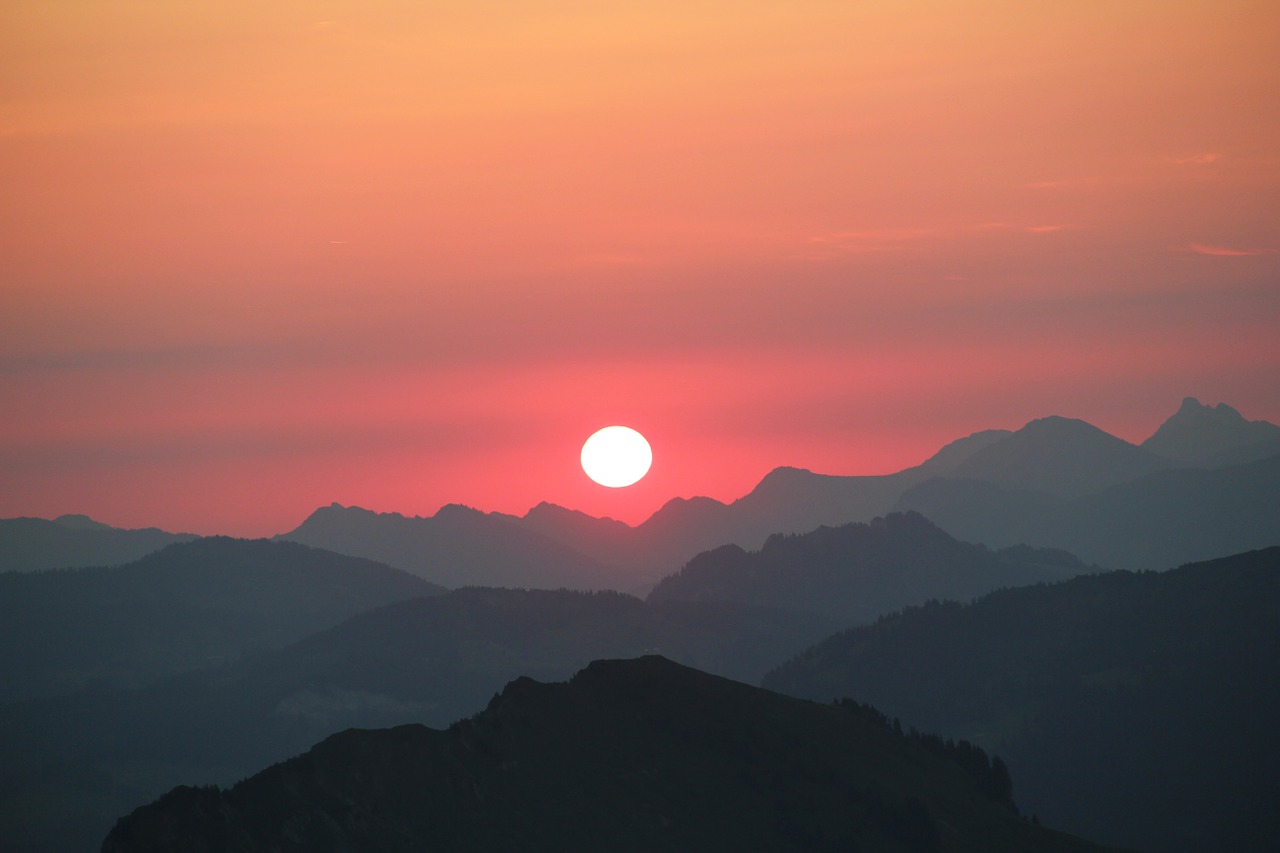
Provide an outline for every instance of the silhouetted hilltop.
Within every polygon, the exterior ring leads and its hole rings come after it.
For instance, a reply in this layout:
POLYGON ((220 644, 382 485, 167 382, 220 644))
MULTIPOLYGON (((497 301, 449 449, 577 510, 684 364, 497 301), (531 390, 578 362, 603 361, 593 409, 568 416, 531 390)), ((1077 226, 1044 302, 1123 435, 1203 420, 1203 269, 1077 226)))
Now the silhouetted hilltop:
POLYGON ((1185 464, 1214 467, 1251 461, 1280 454, 1280 427, 1265 421, 1248 421, 1235 409, 1223 402, 1214 407, 1201 404, 1195 397, 1186 397, 1177 412, 1140 446, 1144 449, 1185 464))
POLYGON ((374 606, 440 592, 440 588, 381 564, 292 544, 213 537, 172 545, 124 566, 0 574, 0 702, 70 692, 90 684, 136 685, 169 673, 210 666, 253 649, 277 648, 374 606))
POLYGON ((1091 563, 1132 570, 1162 569, 1183 563, 1280 543, 1280 459, 1280 455, 1248 463, 1208 470, 1196 468, 1169 469, 1071 500, 1041 492, 1005 488, 989 482, 937 478, 908 490, 896 504, 897 511, 919 511, 958 537, 996 547, 1017 543, 1065 549, 1091 563))
POLYGON ((865 708, 811 704, 691 670, 657 656, 634 660, 595 662, 567 683, 545 684, 523 677, 509 684, 485 711, 442 732, 416 725, 377 731, 348 730, 225 791, 182 787, 120 820, 104 842, 103 853, 133 853, 176 849, 263 850, 666 850, 670 851, 864 849, 915 851, 1092 850, 1092 844, 1035 826, 1021 817, 990 786, 991 766, 986 755, 931 750, 870 716, 865 708))
POLYGON ((873 620, 884 613, 936 598, 968 599, 999 587, 1062 579, 1089 571, 1088 567, 1067 553, 1021 548, 995 553, 985 547, 958 541, 915 512, 874 519, 870 524, 849 524, 836 528, 823 527, 802 535, 772 535, 759 552, 748 552, 733 544, 697 555, 681 571, 662 580, 648 596, 652 603, 672 600, 719 601, 775 606, 826 614, 853 623, 873 620))
POLYGON ((0 573, 37 571, 45 569, 116 565, 130 562, 167 545, 197 538, 194 534, 171 533, 154 528, 130 530, 114 528, 81 515, 63 515, 52 521, 35 518, 0 519, 0 573))
POLYGON ((447 587, 482 585, 537 588, 567 588, 588 589, 611 588, 630 580, 614 566, 606 565, 563 543, 512 522, 510 516, 489 514, 458 505, 448 505, 430 517, 408 517, 395 513, 381 513, 335 504, 317 510, 296 529, 276 537, 342 553, 376 559, 447 587))
POLYGON ((1280 773, 1280 736, 1275 715, 1280 699, 1280 546, 1156 573, 1119 572, 1082 577, 1054 585, 1002 590, 968 605, 931 603, 831 637, 764 678, 765 687, 820 700, 851 693, 912 725, 984 744, 1004 757, 1019 783, 1018 803, 1052 825, 1115 844, 1179 853, 1206 850, 1271 851, 1280 835, 1280 773))
POLYGON ((91 690, 55 699, 0 707, 0 766, 25 783, 19 788, 0 786, 0 839, 25 839, 19 850, 77 850, 101 839, 118 815, 182 782, 227 784, 303 750, 328 735, 349 727, 382 727, 414 722, 442 727, 480 710, 507 681, 522 675, 561 681, 597 657, 627 657, 658 653, 723 674, 757 682, 770 667, 842 626, 838 623, 803 614, 721 604, 674 603, 654 606, 620 593, 466 588, 442 595, 409 600, 368 611, 278 651, 245 657, 229 665, 162 680, 138 690, 91 690))

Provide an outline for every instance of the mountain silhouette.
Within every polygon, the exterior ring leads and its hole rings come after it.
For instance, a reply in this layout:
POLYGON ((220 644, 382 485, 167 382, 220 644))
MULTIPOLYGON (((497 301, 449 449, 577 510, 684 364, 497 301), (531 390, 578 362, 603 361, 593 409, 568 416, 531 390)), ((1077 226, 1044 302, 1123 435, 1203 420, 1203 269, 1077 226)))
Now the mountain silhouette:
POLYGON ((197 538, 194 534, 171 533, 154 528, 128 530, 111 527, 83 515, 64 515, 52 520, 25 517, 0 520, 0 572, 27 572, 48 569, 118 565, 134 561, 167 545, 197 538))
POLYGON ((1031 421, 1022 428, 979 450, 951 470, 948 476, 983 481, 1010 488, 1035 490, 1068 497, 1089 493, 1169 467, 1169 462, 1161 457, 1109 434, 1081 420, 1052 416, 1031 421))
POLYGON ((1274 712, 1280 700, 1280 546, 1155 573, 1118 572, 1081 577, 1058 584, 1002 590, 968 605, 931 603, 831 637, 765 677, 764 687, 821 701, 849 693, 919 728, 980 743, 1004 756, 1019 784, 1019 803, 1052 825, 1109 843, 1174 853, 1209 850, 1270 851, 1279 837, 1280 743, 1274 712))
MULTIPOLYGON (((472 584, 585 589, 614 588, 640 595, 700 553, 729 543, 749 550, 760 549, 771 534, 806 533, 818 527, 868 521, 895 511, 918 510, 958 536, 995 547, 1027 542, 1081 554, 1127 554, 1143 550, 1140 533, 1128 544, 1119 530, 1100 530, 1096 537, 1085 527, 1068 541, 1020 538, 1059 506, 1161 472, 1188 468, 1188 448, 1203 440, 1205 454, 1222 463, 1242 454, 1253 460, 1269 445, 1252 441, 1280 429, 1264 422, 1244 422, 1224 431, 1187 433, 1181 426, 1193 408, 1187 403, 1140 447, 1079 420, 1055 416, 1034 420, 1018 430, 984 430, 951 442, 921 464, 893 474, 872 476, 825 475, 793 467, 774 468, 752 491, 728 504, 705 497, 673 498, 636 527, 541 502, 523 516, 447 507, 432 518, 411 518, 337 506, 317 510, 301 527, 280 537, 386 562, 448 586, 472 584), (1161 435, 1188 435, 1173 458, 1152 448, 1165 448, 1161 435)), ((1218 535, 1227 548, 1161 552, 1152 556, 1167 565, 1252 547, 1218 535)), ((1235 423, 1229 407, 1218 406, 1215 419, 1235 423)), ((1189 530, 1211 528, 1219 519, 1207 518, 1189 530)))
POLYGON ((698 555, 677 573, 663 579, 650 593, 648 601, 723 601, 790 608, 838 617, 849 624, 871 621, 885 613, 936 598, 968 599, 1003 586, 1022 585, 1075 576, 1091 569, 1067 553, 1021 547, 995 553, 983 546, 959 542, 916 512, 879 517, 868 524, 848 524, 837 528, 823 527, 805 534, 771 536, 760 551, 749 552, 733 544, 698 555))
MULTIPOLYGON (((84 848, 99 841, 119 814, 183 782, 227 784, 303 750, 324 737, 348 727, 382 727, 414 722, 441 727, 478 711, 506 682, 523 675, 561 681, 597 657, 629 657, 658 652, 701 668, 755 682, 780 661, 838 629, 841 624, 805 614, 721 604, 675 603, 654 606, 620 593, 468 588, 374 608, 276 651, 263 651, 221 666, 162 679, 135 690, 94 689, 67 696, 0 706, 0 763, 22 786, 0 786, 0 838, 19 849, 55 851, 84 848)), ((275 542, 274 549, 306 551, 302 546, 275 542)))
POLYGON ((930 749, 859 706, 821 705, 785 697, 652 657, 594 662, 566 683, 545 684, 523 677, 512 682, 479 714, 441 731, 420 726, 341 732, 302 754, 225 790, 182 787, 120 819, 103 844, 104 853, 174 850, 587 850, 788 850, 1085 851, 1098 847, 1035 825, 1016 814, 987 756, 970 748, 930 749))
POLYGON ((512 522, 511 517, 448 504, 431 517, 408 517, 395 513, 375 513, 361 508, 333 505, 316 510, 294 531, 275 537, 345 554, 379 560, 445 587, 476 585, 539 588, 599 589, 625 587, 630 579, 615 566, 602 563, 569 546, 512 522))
POLYGON ((1017 543, 1064 549, 1086 561, 1111 568, 1161 570, 1179 564, 1276 544, 1280 539, 1280 459, 1280 455, 1247 463, 1214 469, 1182 468, 1165 470, 1071 500, 1038 491, 1011 489, 979 480, 931 479, 909 490, 896 502, 896 511, 919 511, 958 537, 997 548, 1017 543))
POLYGON ((293 544, 211 537, 172 545, 124 566, 0 574, 0 702, 69 693, 89 685, 135 686, 167 674, 207 667, 257 649, 278 648, 374 606, 440 592, 440 588, 384 565, 293 544))
POLYGON ((1144 449, 1186 464, 1211 467, 1248 462, 1280 454, 1280 427, 1265 421, 1248 421, 1235 409, 1223 402, 1213 407, 1201 404, 1195 397, 1186 397, 1177 412, 1140 446, 1144 449))

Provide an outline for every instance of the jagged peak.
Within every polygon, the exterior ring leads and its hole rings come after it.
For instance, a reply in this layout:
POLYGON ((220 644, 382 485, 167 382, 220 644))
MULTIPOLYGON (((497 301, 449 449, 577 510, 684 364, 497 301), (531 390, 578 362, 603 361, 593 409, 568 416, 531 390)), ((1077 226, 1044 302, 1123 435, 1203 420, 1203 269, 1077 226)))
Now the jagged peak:
POLYGON ((1183 399, 1178 411, 1197 410, 1207 408, 1209 408, 1203 404, 1195 396, 1188 396, 1183 399))
POLYGON ((1245 418, 1233 407, 1224 402, 1211 406, 1201 403, 1196 397, 1186 397, 1176 413, 1169 420, 1193 418, 1202 419, 1212 418, 1218 420, 1228 420, 1238 422, 1246 422, 1245 418))

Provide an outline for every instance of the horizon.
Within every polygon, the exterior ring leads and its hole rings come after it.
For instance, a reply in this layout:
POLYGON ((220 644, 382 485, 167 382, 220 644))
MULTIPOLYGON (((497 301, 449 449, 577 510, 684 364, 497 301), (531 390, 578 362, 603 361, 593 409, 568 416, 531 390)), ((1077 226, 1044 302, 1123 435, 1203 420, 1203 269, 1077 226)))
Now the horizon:
POLYGON ((886 474, 921 463, 950 440, 1058 413, 1138 444, 1189 396, 1280 424, 1280 157, 1280 65, 1273 57, 1280 5, 1262 0, 1050 6, 976 0, 912 4, 622 3, 599 9, 564 0, 518 9, 491 1, 418 7, 381 0, 204 7, 58 0, 0 7, 0 63, 12 84, 0 93, 0 344, 0 516, 85 514, 115 526, 240 535, 278 534, 331 502, 420 516, 451 502, 520 515, 541 500, 636 525, 673 497, 739 498, 780 465, 837 475, 886 474), (653 444, 653 469, 637 485, 614 491, 590 483, 577 462, 583 440, 609 423, 635 427, 653 444))
MULTIPOLYGON (((199 530, 164 526, 151 523, 123 525, 90 513, 73 510, 41 516, 24 515, 50 520, 66 515, 88 517, 93 521, 124 529, 158 528, 174 533, 214 536, 222 535, 247 539, 269 538, 292 531, 318 511, 327 508, 358 509, 381 515, 394 515, 409 518, 432 518, 447 506, 458 506, 488 514, 502 514, 523 517, 540 505, 545 504, 603 519, 621 521, 631 527, 639 527, 671 502, 707 497, 728 505, 750 493, 769 474, 782 469, 796 469, 823 476, 885 476, 922 464, 949 444, 985 430, 978 430, 943 443, 917 462, 889 471, 870 473, 841 473, 822 471, 791 465, 778 465, 769 469, 740 494, 722 497, 705 494, 672 495, 666 498, 636 520, 628 520, 604 514, 598 515, 581 508, 542 499, 518 510, 479 506, 458 500, 447 500, 428 512, 408 512, 392 507, 377 507, 335 500, 309 507, 296 522, 282 528, 249 533, 218 529, 199 530)), ((1225 405, 1233 409, 1247 421, 1271 421, 1265 418, 1251 418, 1226 402, 1208 403, 1188 394, 1182 401, 1193 401, 1210 410, 1225 405)), ((1056 417, 1082 421, 1102 430, 1102 428, 1086 419, 1062 415, 1043 415, 1008 431, 1015 432, 1033 421, 1056 417)), ((1103 429, 1107 433, 1138 446, 1171 417, 1172 413, 1147 434, 1135 441, 1103 429)), ((987 429, 1005 429, 1000 426, 987 429)))

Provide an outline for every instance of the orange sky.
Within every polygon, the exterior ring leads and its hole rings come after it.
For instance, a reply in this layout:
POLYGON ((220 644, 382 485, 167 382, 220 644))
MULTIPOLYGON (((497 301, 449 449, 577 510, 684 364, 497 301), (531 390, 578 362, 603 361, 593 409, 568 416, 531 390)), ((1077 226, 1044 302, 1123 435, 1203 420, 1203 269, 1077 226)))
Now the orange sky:
POLYGON ((0 517, 86 512, 112 524, 252 535, 279 533, 329 501, 424 515, 451 501, 518 513, 542 499, 637 522, 672 495, 737 498, 777 464, 835 473, 883 473, 917 463, 952 438, 1053 413, 1080 417, 1131 440, 1142 440, 1190 394, 1280 423, 1280 3, 1219 0, 1096 2, 556 2, 116 2, 112 0, 7 0, 0 13, 0 517), (597 427, 620 421, 642 430, 656 451, 651 477, 620 493, 588 484, 577 465, 578 446, 597 427))

